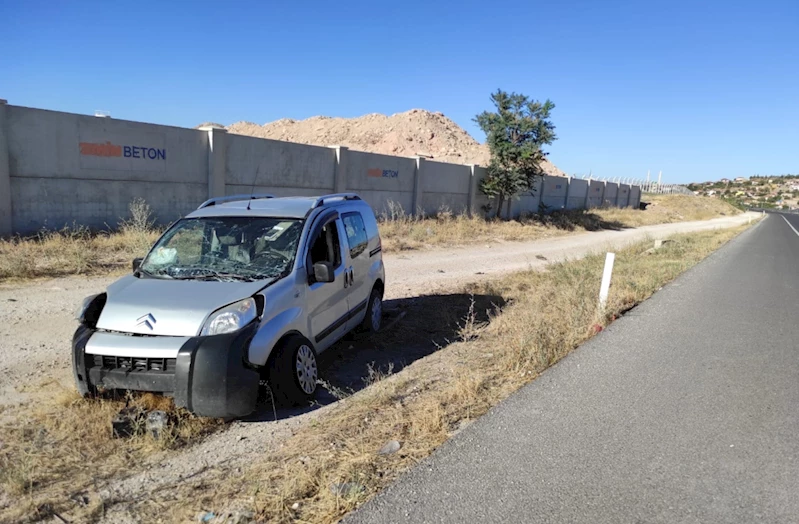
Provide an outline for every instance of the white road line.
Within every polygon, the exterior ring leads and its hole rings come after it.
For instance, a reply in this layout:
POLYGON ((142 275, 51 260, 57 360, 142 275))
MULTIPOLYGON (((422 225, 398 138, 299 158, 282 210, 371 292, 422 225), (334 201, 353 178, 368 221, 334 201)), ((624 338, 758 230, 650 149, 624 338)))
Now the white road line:
POLYGON ((799 231, 797 231, 789 221, 784 217, 786 216, 782 216, 782 217, 795 233, 799 236, 799 231))

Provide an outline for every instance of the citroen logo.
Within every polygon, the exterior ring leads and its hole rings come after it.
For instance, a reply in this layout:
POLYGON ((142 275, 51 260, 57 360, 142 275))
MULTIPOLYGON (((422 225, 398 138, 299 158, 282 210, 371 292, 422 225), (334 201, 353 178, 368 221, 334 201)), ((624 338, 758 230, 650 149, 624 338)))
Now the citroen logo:
POLYGON ((156 325, 156 320, 154 316, 150 313, 141 317, 136 320, 138 326, 143 326, 147 327, 151 332, 154 328, 155 323, 156 325))

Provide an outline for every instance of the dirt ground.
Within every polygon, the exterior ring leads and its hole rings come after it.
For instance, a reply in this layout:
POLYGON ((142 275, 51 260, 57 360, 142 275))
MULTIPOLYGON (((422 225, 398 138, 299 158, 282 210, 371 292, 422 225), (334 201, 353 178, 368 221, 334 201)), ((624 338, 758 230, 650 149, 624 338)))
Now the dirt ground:
MULTIPOLYGON (((389 254, 384 257, 388 282, 386 294, 387 330, 374 336, 348 336, 320 357, 322 375, 332 386, 319 394, 315 404, 302 410, 276 410, 266 404, 251 417, 230 423, 227 428, 182 451, 155 455, 144 469, 99 487, 102 498, 107 501, 106 521, 112 522, 126 521, 124 501, 142 497, 189 477, 196 477, 211 469, 222 468, 234 475, 247 461, 253 452, 267 452, 282 439, 338 401, 347 392, 356 391, 368 384, 369 370, 396 371, 428 355, 453 335, 446 327, 425 324, 425 312, 435 307, 451 311, 453 318, 464 318, 472 298, 462 292, 466 284, 528 267, 542 267, 551 262, 580 257, 587 253, 615 248, 648 238, 658 238, 676 233, 736 226, 747 222, 751 215, 745 214, 706 221, 656 225, 627 230, 594 232, 542 241, 498 243, 485 246, 389 254)), ((44 280, 32 283, 0 286, 0 421, 14 410, 2 408, 22 403, 35 394, 37 386, 54 381, 71 389, 70 342, 75 326, 74 314, 84 296, 102 291, 114 277, 70 277, 44 280)), ((477 297, 477 310, 489 309, 498 297, 477 297)))

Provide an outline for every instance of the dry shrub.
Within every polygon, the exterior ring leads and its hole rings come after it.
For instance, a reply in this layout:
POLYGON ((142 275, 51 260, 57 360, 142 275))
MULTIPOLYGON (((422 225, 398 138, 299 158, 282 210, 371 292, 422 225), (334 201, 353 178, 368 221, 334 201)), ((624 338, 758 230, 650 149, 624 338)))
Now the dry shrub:
POLYGON ((153 453, 180 448, 196 441, 206 434, 222 427, 222 421, 198 417, 175 407, 172 399, 153 394, 131 395, 122 399, 84 399, 73 389, 51 382, 42 385, 36 402, 19 408, 13 420, 0 426, 0 494, 4 491, 15 498, 15 503, 6 509, 0 507, 0 522, 15 521, 24 518, 46 518, 42 510, 70 513, 81 520, 90 520, 102 506, 94 490, 98 482, 143 469, 153 453), (143 432, 130 438, 112 438, 111 418, 124 406, 137 406, 149 410, 159 409, 167 412, 172 422, 167 431, 157 440, 143 432), (83 493, 92 503, 76 504, 73 495, 83 493))
POLYGON ((468 336, 345 399, 310 425, 301 428, 272 453, 261 455, 243 475, 233 478, 223 472, 195 483, 185 482, 159 500, 143 501, 132 508, 144 521, 155 517, 168 499, 176 520, 189 518, 201 509, 219 511, 235 501, 255 510, 259 519, 270 522, 334 522, 391 483, 399 474, 419 462, 454 433, 594 335, 596 331, 709 254, 744 228, 681 235, 649 255, 650 241, 617 252, 610 297, 605 312, 598 311, 598 293, 605 256, 597 254, 578 261, 553 264, 545 272, 527 271, 468 287, 474 294, 499 295, 508 299, 505 308, 475 334, 467 328, 468 336), (401 441, 401 451, 385 456, 376 452, 389 440, 401 441))
POLYGON ((539 239, 579 232, 627 228, 682 221, 703 220, 741 213, 722 200, 682 195, 645 195, 644 200, 652 203, 647 210, 608 208, 585 210, 558 211, 548 214, 530 214, 515 220, 504 221, 453 213, 451 209, 443 206, 434 216, 426 217, 408 215, 400 204, 388 202, 386 211, 380 218, 380 230, 384 251, 391 252, 440 246, 450 246, 501 241, 518 241, 539 239))
POLYGON ((130 217, 120 222, 120 231, 125 232, 147 232, 153 229, 155 222, 152 216, 152 212, 151 208, 143 198, 135 198, 129 205, 130 217))
POLYGON ((135 199, 130 206, 130 218, 121 222, 117 232, 105 231, 95 232, 77 224, 57 230, 44 230, 31 237, 15 237, 5 240, 0 238, 0 279, 27 279, 41 277, 53 277, 80 274, 98 274, 128 269, 133 258, 145 255, 162 231, 154 226, 149 206, 143 199, 135 199))

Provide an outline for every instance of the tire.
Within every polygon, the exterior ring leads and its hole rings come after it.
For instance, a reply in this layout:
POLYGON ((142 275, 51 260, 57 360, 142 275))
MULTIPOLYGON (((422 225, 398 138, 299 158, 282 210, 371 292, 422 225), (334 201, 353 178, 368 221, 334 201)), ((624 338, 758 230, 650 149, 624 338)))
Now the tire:
POLYGON ((382 293, 376 286, 371 292, 367 306, 366 315, 361 325, 361 330, 365 332, 377 332, 380 330, 382 323, 382 293))
POLYGON ((275 347, 276 354, 270 365, 268 379, 275 400, 282 404, 293 406, 309 402, 314 397, 317 388, 318 370, 317 355, 310 342, 299 336, 289 336, 275 347))

